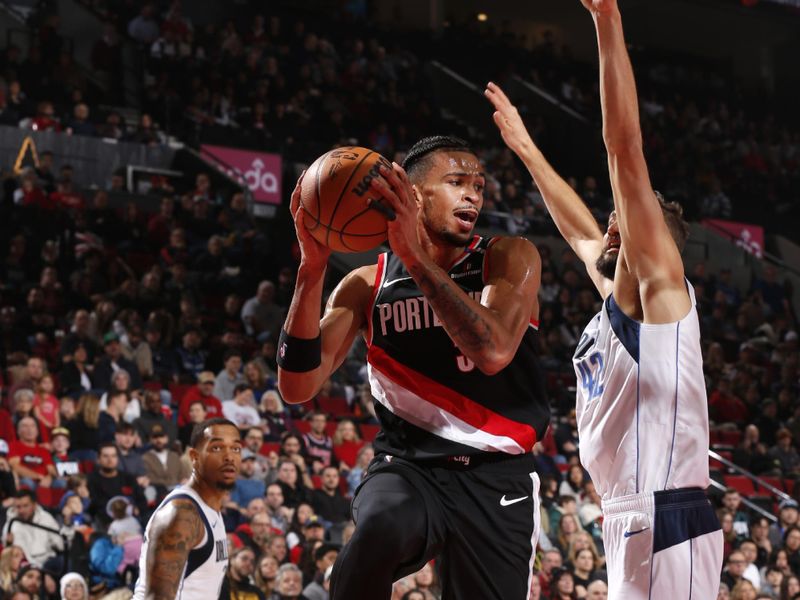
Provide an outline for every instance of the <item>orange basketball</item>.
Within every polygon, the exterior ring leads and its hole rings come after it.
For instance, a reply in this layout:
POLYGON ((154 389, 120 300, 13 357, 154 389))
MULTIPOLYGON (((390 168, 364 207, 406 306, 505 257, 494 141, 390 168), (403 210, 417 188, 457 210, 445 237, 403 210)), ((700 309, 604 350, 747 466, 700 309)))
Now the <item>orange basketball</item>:
POLYGON ((387 219, 380 211, 368 206, 368 199, 378 196, 370 189, 370 182, 379 175, 379 167, 383 165, 391 169, 391 163, 381 155, 367 148, 350 146, 338 148, 319 157, 308 169, 303 179, 301 189, 301 205, 305 211, 304 222, 309 232, 321 243, 338 252, 362 252, 372 249, 387 239, 387 219))

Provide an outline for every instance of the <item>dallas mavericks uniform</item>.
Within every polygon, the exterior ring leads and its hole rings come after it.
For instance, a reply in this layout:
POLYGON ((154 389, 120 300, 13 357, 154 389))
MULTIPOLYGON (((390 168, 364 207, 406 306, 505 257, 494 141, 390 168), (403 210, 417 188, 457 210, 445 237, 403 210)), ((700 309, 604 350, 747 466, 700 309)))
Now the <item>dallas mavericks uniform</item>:
POLYGON ((609 573, 609 599, 654 599, 715 598, 718 590, 723 548, 721 528, 704 491, 709 483, 708 454, 709 443, 707 398, 703 373, 699 325, 693 288, 686 282, 693 307, 681 321, 665 324, 642 324, 624 314, 611 294, 585 329, 573 358, 578 386, 576 414, 580 441, 580 457, 603 500, 603 532, 609 573))
POLYGON ((189 552, 188 559, 180 580, 175 600, 189 600, 218 597, 228 565, 227 541, 225 528, 221 514, 208 506, 194 489, 188 486, 180 486, 168 494, 153 514, 146 528, 139 567, 139 577, 136 583, 133 600, 144 600, 147 577, 147 558, 151 524, 158 511, 173 499, 187 499, 192 501, 197 507, 205 529, 204 537, 198 545, 189 552))
MULTIPOLYGON (((367 331, 369 379, 381 430, 374 443, 377 458, 369 470, 368 478, 385 470, 395 470, 411 481, 424 498, 429 526, 427 560, 439 555, 445 573, 454 572, 454 577, 446 577, 447 597, 513 600, 527 598, 538 531, 538 481, 531 449, 547 428, 550 412, 534 348, 536 321, 530 324, 510 365, 493 376, 484 375, 455 345, 405 267, 392 252, 379 256, 367 331)), ((477 236, 448 271, 452 280, 478 302, 488 277, 487 252, 493 240, 477 236)), ((357 493, 354 508, 355 516, 360 500, 357 493)))

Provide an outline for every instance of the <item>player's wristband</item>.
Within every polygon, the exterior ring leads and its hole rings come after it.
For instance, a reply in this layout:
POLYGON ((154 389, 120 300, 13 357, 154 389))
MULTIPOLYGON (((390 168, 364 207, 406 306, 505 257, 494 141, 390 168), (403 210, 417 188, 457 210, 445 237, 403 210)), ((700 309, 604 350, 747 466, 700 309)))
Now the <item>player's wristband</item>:
POLYGON ((321 362, 321 334, 312 339, 298 338, 290 335, 282 328, 279 338, 277 356, 277 364, 285 371, 301 373, 311 371, 320 366, 321 362))

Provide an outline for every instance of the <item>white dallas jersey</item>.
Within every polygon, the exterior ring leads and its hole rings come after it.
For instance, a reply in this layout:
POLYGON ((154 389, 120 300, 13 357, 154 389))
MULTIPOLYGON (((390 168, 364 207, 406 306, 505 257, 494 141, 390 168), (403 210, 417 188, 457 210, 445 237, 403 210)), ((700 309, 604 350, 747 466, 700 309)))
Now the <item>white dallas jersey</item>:
POLYGON ((577 378, 577 401, 576 412, 580 445, 580 458, 603 499, 645 492, 696 486, 705 489, 709 483, 708 452, 709 445, 707 396, 703 372, 699 324, 693 287, 687 282, 692 308, 681 321, 665 324, 645 324, 637 322, 623 313, 610 294, 601 310, 586 327, 573 357, 577 378))
POLYGON ((205 527, 205 534, 200 543, 190 551, 185 568, 181 576, 175 600, 188 600, 212 598, 218 598, 228 564, 227 540, 225 528, 221 514, 208 506, 194 489, 187 485, 178 487, 168 494, 153 514, 146 527, 139 566, 140 570, 132 600, 144 600, 147 577, 147 557, 151 525, 158 511, 173 499, 188 499, 193 501, 197 506, 205 527))

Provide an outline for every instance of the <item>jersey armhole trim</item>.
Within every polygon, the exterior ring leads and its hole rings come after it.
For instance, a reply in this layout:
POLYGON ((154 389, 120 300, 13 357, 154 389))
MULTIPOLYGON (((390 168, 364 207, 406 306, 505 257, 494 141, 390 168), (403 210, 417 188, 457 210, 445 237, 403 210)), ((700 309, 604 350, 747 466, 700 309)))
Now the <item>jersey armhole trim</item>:
POLYGON ((366 318, 367 326, 367 331, 366 342, 368 348, 372 345, 373 333, 373 328, 372 323, 375 306, 385 279, 387 258, 387 252, 379 254, 376 266, 376 270, 371 300, 367 310, 366 318))

